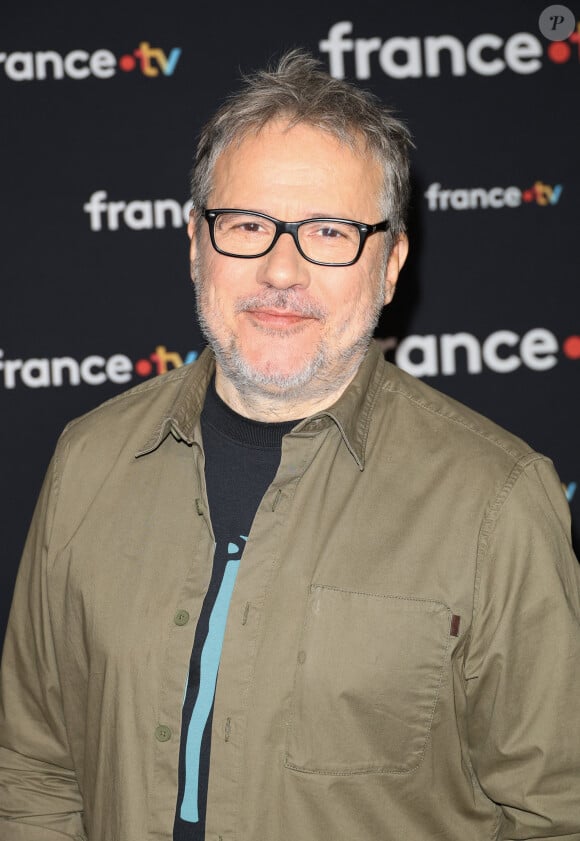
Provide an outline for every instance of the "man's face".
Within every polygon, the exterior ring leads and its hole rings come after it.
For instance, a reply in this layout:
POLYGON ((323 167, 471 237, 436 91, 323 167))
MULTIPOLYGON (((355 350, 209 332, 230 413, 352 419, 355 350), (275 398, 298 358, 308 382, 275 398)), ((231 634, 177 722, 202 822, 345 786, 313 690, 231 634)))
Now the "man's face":
MULTIPOLYGON (((221 255, 213 249, 205 222, 197 244, 192 221, 190 225, 192 265, 200 319, 205 333, 216 354, 218 378, 223 376, 238 393, 281 403, 318 399, 339 393, 352 378, 364 354, 382 306, 391 300, 399 269, 406 252, 406 242, 399 243, 386 266, 384 232, 369 236, 359 261, 348 267, 318 266, 303 259, 290 236, 283 233, 271 252, 259 258, 243 259, 221 255)), ((288 222, 317 217, 334 217, 373 223, 381 221, 379 199, 383 173, 370 157, 357 154, 321 130, 301 124, 287 130, 285 123, 272 123, 239 145, 233 144, 217 159, 208 207, 258 211, 288 222)))

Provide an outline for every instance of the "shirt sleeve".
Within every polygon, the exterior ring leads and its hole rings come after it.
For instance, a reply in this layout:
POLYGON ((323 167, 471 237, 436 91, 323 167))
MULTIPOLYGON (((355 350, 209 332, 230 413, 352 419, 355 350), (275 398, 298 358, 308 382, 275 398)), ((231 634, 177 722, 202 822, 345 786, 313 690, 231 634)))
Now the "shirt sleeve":
POLYGON ((19 570, 5 639, 0 676, 0 836, 3 841, 59 841, 63 839, 85 840, 82 816, 83 804, 69 747, 62 702, 59 672, 53 642, 53 624, 55 617, 51 616, 48 571, 50 536, 57 494, 56 455, 48 470, 36 508, 19 570))
POLYGON ((568 505, 559 480, 549 460, 538 458, 514 473, 491 508, 482 529, 472 636, 465 664, 468 707, 468 739, 475 784, 498 806, 498 840, 555 839, 559 841, 580 841, 580 567, 572 549, 568 505))

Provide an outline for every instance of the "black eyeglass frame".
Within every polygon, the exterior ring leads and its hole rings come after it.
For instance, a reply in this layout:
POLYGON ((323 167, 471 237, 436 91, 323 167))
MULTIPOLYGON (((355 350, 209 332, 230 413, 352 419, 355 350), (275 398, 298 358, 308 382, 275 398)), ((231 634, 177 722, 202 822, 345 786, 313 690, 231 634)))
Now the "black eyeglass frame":
POLYGON ((201 211, 208 224, 212 246, 220 254, 241 259, 252 259, 264 256, 274 248, 281 234, 286 233, 291 235, 298 251, 303 258, 309 262, 317 265, 335 267, 343 267, 352 265, 357 262, 361 255, 367 238, 374 233, 389 230, 390 222, 386 220, 373 225, 349 219, 326 217, 317 217, 294 222, 282 221, 263 213, 247 210, 227 208, 220 208, 212 209, 202 208, 201 211), (298 237, 298 227, 313 222, 345 223, 355 226, 359 233, 359 248, 354 258, 350 261, 337 263, 318 261, 307 256, 302 249, 298 237), (225 213, 249 215, 268 220, 274 224, 276 229, 273 239, 268 248, 258 254, 246 255, 235 254, 222 249, 216 244, 214 228, 218 216, 225 213))

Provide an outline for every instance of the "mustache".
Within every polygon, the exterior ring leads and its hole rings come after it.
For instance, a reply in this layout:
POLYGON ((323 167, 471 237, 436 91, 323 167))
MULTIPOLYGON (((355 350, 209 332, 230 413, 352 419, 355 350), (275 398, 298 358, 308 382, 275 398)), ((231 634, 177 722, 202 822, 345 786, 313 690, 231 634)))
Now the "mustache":
POLYGON ((238 299, 235 305, 235 312, 238 313, 250 310, 264 308, 273 308, 279 310, 286 310, 304 317, 315 318, 323 321, 327 315, 327 310, 318 303, 302 297, 302 293, 289 289, 267 291, 263 293, 238 299))

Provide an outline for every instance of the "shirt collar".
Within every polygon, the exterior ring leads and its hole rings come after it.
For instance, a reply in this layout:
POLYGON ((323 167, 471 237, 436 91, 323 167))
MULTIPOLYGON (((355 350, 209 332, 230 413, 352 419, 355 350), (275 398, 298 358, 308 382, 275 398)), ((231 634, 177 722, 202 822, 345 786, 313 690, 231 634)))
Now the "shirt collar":
MULTIPOLYGON (((384 357, 376 342, 372 341, 353 380, 335 404, 299 422, 290 434, 312 433, 333 423, 337 426, 343 441, 360 470, 364 470, 366 445, 373 407, 385 377, 384 357)), ((144 445, 135 455, 140 456, 145 455, 155 450, 170 433, 177 440, 182 440, 191 445, 194 441, 195 433, 204 403, 206 392, 215 370, 215 360, 211 350, 206 348, 195 363, 188 367, 186 374, 181 376, 181 382, 177 395, 162 417, 156 424, 144 445)))
POLYGON ((185 375, 181 379, 180 387, 175 398, 159 421, 155 425, 144 445, 135 456, 145 455, 155 450, 171 433, 176 440, 182 440, 190 445, 194 443, 195 430, 199 420, 205 399, 205 395, 215 369, 215 360, 212 352, 209 348, 205 348, 196 362, 190 365, 185 375))
POLYGON ((337 427, 345 444, 360 470, 364 470, 365 464, 366 446, 373 408, 378 394, 385 380, 386 364, 381 350, 375 341, 372 341, 354 378, 337 401, 332 406, 313 415, 301 422, 292 432, 296 433, 316 429, 333 422, 337 427))

